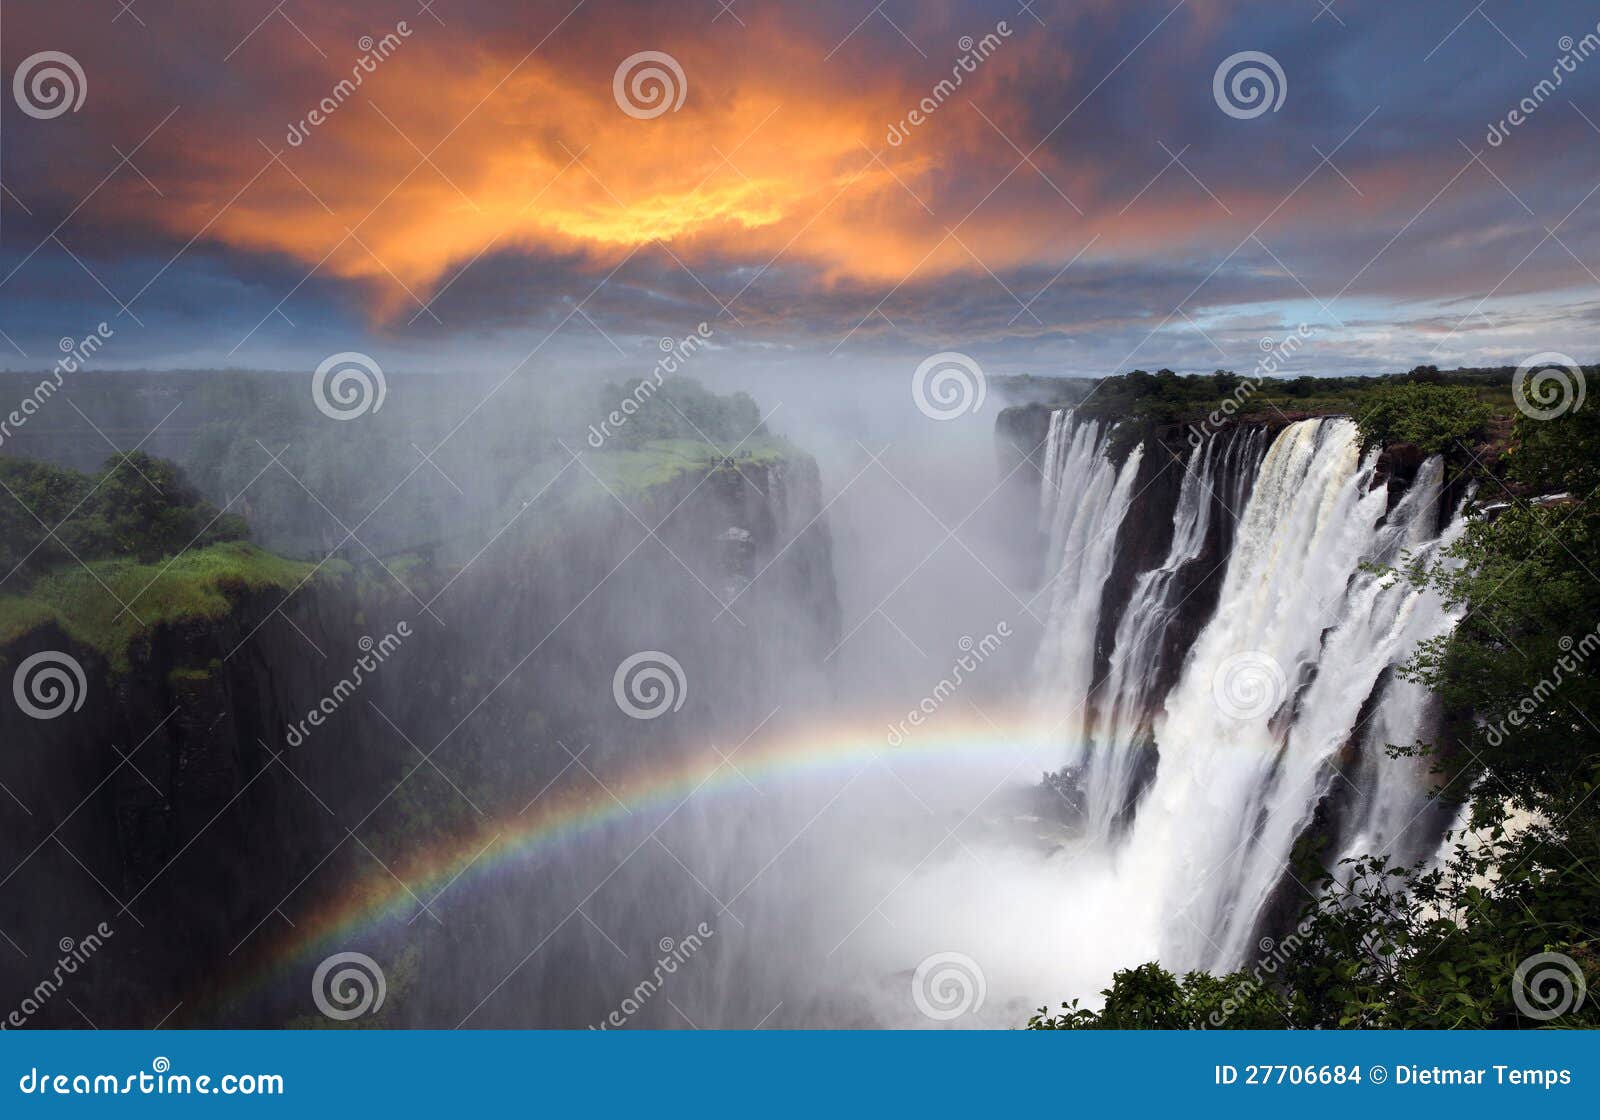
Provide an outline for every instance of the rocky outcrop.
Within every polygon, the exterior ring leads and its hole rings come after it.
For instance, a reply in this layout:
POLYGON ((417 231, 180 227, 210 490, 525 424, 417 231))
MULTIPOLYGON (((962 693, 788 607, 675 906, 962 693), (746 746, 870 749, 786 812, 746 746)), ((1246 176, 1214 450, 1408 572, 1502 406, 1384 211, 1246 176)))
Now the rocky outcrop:
MULTIPOLYGON (((17 963, 0 982, 0 1016, 27 999, 59 942, 108 923, 115 933, 65 992, 99 1026, 149 1027, 183 1000, 173 1024, 214 1022, 221 983, 317 898, 335 898, 460 826, 522 807, 552 780, 582 780, 573 755, 597 772, 651 755, 745 738, 797 682, 824 689, 820 661, 838 639, 839 615, 816 463, 797 452, 712 461, 622 497, 574 491, 528 509, 501 537, 454 549, 454 567, 330 569, 291 595, 239 592, 223 618, 159 627, 135 640, 122 669, 53 626, 40 627, 0 651, 6 683, 25 658, 49 649, 79 662, 87 685, 83 707, 50 720, 32 719, 8 698, 0 706, 0 780, 11 794, 0 807, 8 841, 0 930, 17 944, 17 963), (683 708, 669 721, 631 719, 615 698, 615 674, 625 658, 652 650, 670 656, 683 670, 683 708)), ((35 1026, 83 1025, 65 998, 44 1000, 27 1018, 35 1026)), ((279 1024, 302 1011, 259 1005, 227 1020, 279 1024)))

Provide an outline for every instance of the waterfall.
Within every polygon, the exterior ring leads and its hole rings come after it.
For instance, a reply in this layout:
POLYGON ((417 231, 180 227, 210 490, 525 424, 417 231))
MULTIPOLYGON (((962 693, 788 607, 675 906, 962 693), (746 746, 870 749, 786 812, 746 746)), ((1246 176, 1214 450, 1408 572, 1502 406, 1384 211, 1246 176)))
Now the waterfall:
POLYGON ((1247 962, 1263 920, 1281 893, 1301 894, 1290 856, 1324 808, 1340 806, 1328 856, 1385 852, 1401 859, 1424 853, 1437 837, 1425 767, 1415 759, 1387 757, 1386 743, 1408 744, 1430 734, 1438 716, 1426 691, 1396 675, 1420 641, 1447 633, 1456 620, 1435 593, 1382 573, 1406 556, 1434 559, 1463 531, 1461 511, 1441 534, 1436 528, 1444 481, 1443 461, 1430 458, 1391 511, 1387 484, 1374 486, 1377 452, 1363 453, 1355 424, 1345 419, 1302 420, 1283 429, 1254 468, 1260 432, 1206 438, 1186 458, 1165 560, 1139 575, 1117 625, 1103 682, 1092 681, 1098 590, 1115 557, 1091 535, 1116 528, 1127 513, 1130 468, 1115 469, 1100 453, 1097 426, 1068 417, 1050 429, 1060 491, 1046 505, 1056 580, 1039 657, 1041 705, 1058 714, 1096 704, 1084 735, 1071 737, 1086 804, 1087 843, 1105 848, 1119 879, 1137 890, 1169 968, 1235 968, 1247 962), (1205 540, 1235 516, 1215 607, 1189 646, 1170 689, 1158 667, 1175 635, 1185 596, 1181 574, 1200 557, 1205 540))
POLYGON ((1076 765, 1082 758, 1093 680, 1095 637, 1104 589, 1114 558, 1117 533, 1132 501, 1132 489, 1145 448, 1140 444, 1117 469, 1105 455, 1109 432, 1096 421, 1079 422, 1069 410, 1059 410, 1051 415, 1042 514, 1047 521, 1049 600, 1036 668, 1038 708, 1051 736, 1068 744, 1067 765, 1076 765))

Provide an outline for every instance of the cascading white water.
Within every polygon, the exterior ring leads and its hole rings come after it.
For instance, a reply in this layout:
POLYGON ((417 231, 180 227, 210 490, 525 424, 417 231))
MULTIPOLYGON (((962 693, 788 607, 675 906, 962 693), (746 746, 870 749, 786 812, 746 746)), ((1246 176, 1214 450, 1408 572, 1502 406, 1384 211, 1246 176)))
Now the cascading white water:
POLYGON ((1048 609, 1036 667, 1040 715, 1053 738, 1068 743, 1072 763, 1082 756, 1094 665, 1094 640, 1099 618, 1103 588, 1114 560, 1116 536, 1132 500, 1132 489, 1144 451, 1142 444, 1131 451, 1119 469, 1104 454, 1110 433, 1095 421, 1080 422, 1068 411, 1056 411, 1051 418, 1045 487, 1049 499, 1043 507, 1048 526, 1048 609))
MULTIPOLYGON (((1261 915, 1285 881, 1292 849, 1331 792, 1350 806, 1340 842, 1347 851, 1399 844, 1427 793, 1426 776, 1415 760, 1389 759, 1381 746, 1427 735, 1431 713, 1425 692, 1393 675, 1421 640, 1444 633, 1456 622, 1436 596, 1366 567, 1396 564, 1404 552, 1435 557, 1462 529, 1460 516, 1442 535, 1435 530, 1443 478, 1442 463, 1430 459, 1392 512, 1386 486, 1372 487, 1377 453, 1362 454, 1357 427, 1346 419, 1294 423, 1278 435, 1259 467, 1240 519, 1215 610, 1197 637, 1169 694, 1155 696, 1156 657, 1176 606, 1168 601, 1175 574, 1200 553, 1223 455, 1248 453, 1242 438, 1223 449, 1209 439, 1190 455, 1175 513, 1172 542, 1163 564, 1139 577, 1118 626, 1091 733, 1069 739, 1068 764, 1081 768, 1090 843, 1108 846, 1106 857, 1161 942, 1161 959, 1170 969, 1238 967, 1247 958, 1261 915), (1154 779, 1123 834, 1115 826, 1128 801, 1139 752, 1152 742, 1158 758, 1154 779), (1339 767, 1346 748, 1360 749, 1359 765, 1339 767)), ((1060 558, 1037 684, 1058 715, 1091 697, 1099 591, 1114 558, 1083 547, 1091 531, 1116 530, 1126 512, 1128 468, 1116 473, 1097 451, 1099 432, 1063 417, 1056 445, 1061 475, 1074 481, 1050 506, 1052 557, 1060 558)))

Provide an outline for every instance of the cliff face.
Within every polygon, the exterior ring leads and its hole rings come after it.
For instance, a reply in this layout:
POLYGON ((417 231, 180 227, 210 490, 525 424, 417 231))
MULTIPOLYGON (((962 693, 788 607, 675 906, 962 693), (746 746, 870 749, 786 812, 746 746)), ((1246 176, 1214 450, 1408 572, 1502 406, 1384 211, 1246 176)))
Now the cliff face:
MULTIPOLYGON (((98 1025, 150 1026, 174 1005, 193 971, 226 956, 250 923, 275 906, 308 861, 320 856, 328 834, 314 801, 293 790, 290 771, 274 760, 290 713, 323 688, 307 640, 334 645, 329 612, 338 608, 326 591, 308 587, 276 618, 279 592, 243 594, 224 620, 162 626, 133 643, 126 671, 116 671, 100 652, 53 626, 42 626, 0 650, 0 671, 12 683, 24 661, 37 654, 66 655, 82 666, 82 706, 48 719, 34 718, 13 701, 0 705, 1 779, 14 797, 6 811, 6 889, 0 893, 0 926, 25 954, 0 982, 0 1016, 18 1006, 53 969, 60 941, 81 938, 104 922, 113 932, 78 984, 64 992, 98 1025)), ((27 1017, 30 1026, 84 1026, 67 999, 52 998, 27 1017)))
POLYGON ((184 1000, 173 1022, 201 1021, 213 983, 318 897, 331 897, 475 815, 518 807, 569 768, 575 752, 595 771, 619 755, 667 751, 723 733, 742 739, 796 682, 821 688, 820 659, 838 638, 838 611, 816 464, 799 454, 719 462, 586 507, 531 507, 516 529, 449 569, 326 571, 292 594, 238 591, 225 617, 160 625, 134 639, 122 666, 53 625, 39 626, 0 650, 5 682, 34 653, 65 653, 83 668, 84 704, 47 721, 30 716, 8 695, 0 705, 0 817, 7 835, 0 922, 15 961, 0 978, 0 1017, 27 1001, 29 1026, 83 1026, 74 1003, 99 1026, 149 1027, 184 1000), (614 698, 614 675, 623 659, 646 650, 667 653, 681 665, 687 688, 681 713, 668 722, 631 719, 614 698), (66 938, 80 939, 103 922, 114 932, 57 993, 35 993, 66 938))

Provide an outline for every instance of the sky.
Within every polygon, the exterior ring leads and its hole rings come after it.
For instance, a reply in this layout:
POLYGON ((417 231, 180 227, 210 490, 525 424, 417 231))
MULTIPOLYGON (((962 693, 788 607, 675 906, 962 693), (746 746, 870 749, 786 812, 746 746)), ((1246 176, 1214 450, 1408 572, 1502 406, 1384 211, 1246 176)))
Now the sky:
POLYGON ((935 350, 968 353, 990 374, 1101 375, 1135 368, 1251 371, 1271 344, 1302 326, 1308 339, 1285 372, 1325 374, 1515 363, 1548 350, 1591 361, 1600 294, 1600 10, 1591 4, 1513 0, 1034 1, 862 0, 554 0, 171 0, 0 0, 0 366, 44 370, 63 344, 109 324, 99 366, 309 369, 333 352, 362 351, 395 371, 648 370, 660 343, 706 326, 722 364, 868 374, 911 368, 935 350))

